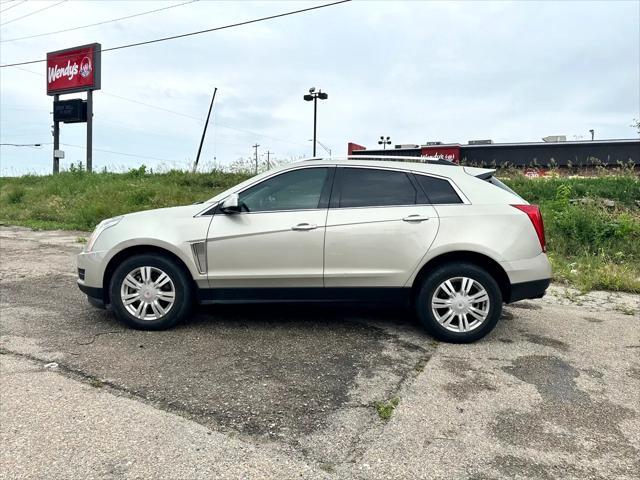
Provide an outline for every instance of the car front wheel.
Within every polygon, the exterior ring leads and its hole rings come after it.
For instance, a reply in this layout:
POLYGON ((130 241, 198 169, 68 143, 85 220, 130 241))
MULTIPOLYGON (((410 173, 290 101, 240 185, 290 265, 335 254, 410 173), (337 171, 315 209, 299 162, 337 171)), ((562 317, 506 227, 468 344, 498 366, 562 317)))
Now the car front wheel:
POLYGON ((117 267, 112 276, 110 284, 110 297, 114 312, 119 319, 133 328, 147 330, 164 330, 174 326, 188 316, 192 305, 192 289, 190 280, 182 268, 169 258, 153 254, 144 254, 130 257, 117 267))
POLYGON ((472 264, 448 264, 440 267, 424 279, 417 297, 416 306, 418 316, 426 330, 436 338, 452 343, 467 343, 475 341, 485 336, 495 327, 502 311, 502 297, 500 289, 494 278, 482 268, 472 264))

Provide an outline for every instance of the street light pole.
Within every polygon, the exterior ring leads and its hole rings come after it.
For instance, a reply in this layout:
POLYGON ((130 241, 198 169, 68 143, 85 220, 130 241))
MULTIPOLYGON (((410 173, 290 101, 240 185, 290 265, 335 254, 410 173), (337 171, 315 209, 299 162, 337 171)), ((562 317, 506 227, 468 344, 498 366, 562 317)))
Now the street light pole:
POLYGON ((383 145, 383 150, 386 150, 386 145, 390 145, 392 143, 390 137, 388 136, 387 135, 386 140, 384 136, 380 136, 380 140, 378 142, 379 145, 383 145))
POLYGON ((314 99, 314 117, 313 138, 313 157, 316 157, 316 153, 317 133, 317 96, 315 96, 314 99))
POLYGON ((303 98, 306 101, 314 101, 314 114, 313 137, 313 157, 317 156, 316 155, 317 131, 317 99, 324 100, 328 99, 328 94, 319 90, 316 92, 315 86, 309 89, 309 94, 304 95, 303 98))

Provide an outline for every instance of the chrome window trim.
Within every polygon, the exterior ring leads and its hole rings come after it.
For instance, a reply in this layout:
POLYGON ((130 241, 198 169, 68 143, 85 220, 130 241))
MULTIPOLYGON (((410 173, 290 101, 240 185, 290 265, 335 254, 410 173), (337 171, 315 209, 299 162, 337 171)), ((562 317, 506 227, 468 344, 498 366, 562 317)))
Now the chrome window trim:
MULTIPOLYGON (((255 186, 276 176, 298 170, 305 169, 321 168, 330 169, 335 167, 335 164, 321 165, 300 165, 284 170, 280 170, 249 185, 240 190, 230 192, 229 195, 236 193, 239 195, 245 191, 255 186)), ((317 208, 313 209, 297 209, 275 210, 252 212, 240 212, 233 214, 234 216, 239 215, 271 213, 293 212, 304 211, 310 211, 327 210, 327 208, 317 208)), ((198 213, 193 217, 206 216, 212 216, 214 214, 206 215, 207 212, 215 208, 226 199, 226 197, 214 203, 209 207, 198 213)))
POLYGON ((351 165, 337 165, 337 168, 347 168, 372 169, 401 172, 404 173, 418 175, 422 175, 434 178, 448 181, 454 190, 458 195, 462 201, 462 203, 451 203, 445 204, 435 203, 425 203, 405 205, 384 205, 355 207, 333 207, 329 206, 330 209, 371 208, 384 208, 410 206, 429 205, 427 206, 446 205, 462 205, 460 204, 470 205, 471 203, 467 197, 451 178, 435 174, 427 173, 414 170, 404 169, 399 169, 386 166, 373 166, 351 165))
MULTIPOLYGON (((375 166, 335 164, 329 164, 325 165, 301 165, 285 170, 278 171, 271 175, 253 183, 240 190, 229 192, 240 194, 246 190, 253 187, 262 182, 272 178, 278 175, 301 169, 322 168, 348 168, 371 169, 409 173, 416 175, 422 175, 447 181, 458 195, 463 203, 422 203, 399 205, 385 205, 354 207, 333 207, 310 209, 299 209, 277 210, 254 212, 240 212, 233 215, 239 215, 292 212, 315 211, 331 209, 351 209, 374 208, 387 208, 417 206, 442 206, 471 205, 470 200, 450 177, 408 169, 394 168, 386 166, 375 166)), ((207 212, 217 207, 225 199, 221 199, 207 207, 193 217, 210 216, 214 214, 207 215, 207 212)))

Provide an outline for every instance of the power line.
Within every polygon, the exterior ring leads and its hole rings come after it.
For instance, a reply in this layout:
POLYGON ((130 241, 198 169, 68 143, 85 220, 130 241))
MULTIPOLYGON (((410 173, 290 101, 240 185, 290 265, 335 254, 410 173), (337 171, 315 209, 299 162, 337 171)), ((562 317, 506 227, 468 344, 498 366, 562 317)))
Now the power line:
POLYGON ((4 146, 23 147, 28 147, 35 148, 40 147, 47 143, 39 143, 25 144, 5 143, 0 143, 0 146, 4 146))
POLYGON ((15 7, 20 5, 21 4, 26 2, 28 0, 21 0, 21 1, 2 10, 0 10, 0 13, 3 13, 15 7))
MULTIPOLYGON (((350 2, 352 0, 340 0, 330 3, 286 12, 269 16, 249 20, 203 30, 176 35, 140 42, 102 49, 101 52, 113 51, 172 40, 232 28, 260 22, 311 11, 333 6, 344 3, 350 2)), ((0 65, 0 68, 13 67, 23 65, 45 62, 46 59, 18 62, 10 64, 0 65)))
POLYGON ((139 13, 121 17, 86 25, 74 27, 66 29, 44 33, 21 37, 0 40, 0 43, 10 42, 52 35, 92 27, 129 19, 174 8, 193 3, 199 0, 190 0, 185 2, 139 13))
POLYGON ((50 5, 48 5, 38 10, 34 11, 22 16, 8 21, 3 23, 0 23, 0 27, 16 21, 36 14, 40 12, 54 7, 58 5, 67 1, 68 0, 61 0, 60 2, 50 5))
MULTIPOLYGON (((156 105, 151 104, 118 95, 101 90, 102 94, 111 97, 118 98, 122 100, 158 110, 194 120, 201 122, 205 119, 192 115, 156 105)), ((299 142, 295 142, 290 140, 286 140, 282 138, 274 137, 253 131, 235 127, 220 122, 216 120, 214 126, 220 127, 249 135, 253 135, 282 143, 287 143, 291 145, 296 145, 300 146, 305 144, 299 142)), ((37 75, 40 77, 44 77, 45 75, 26 68, 18 67, 12 67, 25 72, 30 73, 33 75, 37 75)))
MULTIPOLYGON (((94 147, 93 150, 105 153, 137 158, 147 159, 168 162, 174 162, 176 161, 164 158, 142 155, 135 154, 104 149, 94 147)), ((86 150, 85 146, 76 145, 72 144, 64 143, 61 142, 60 144, 67 147, 77 148, 86 150)))
MULTIPOLYGON (((176 115, 198 121, 204 121, 202 117, 195 116, 156 105, 143 102, 101 90, 101 94, 116 98, 136 104, 144 106, 176 115)), ((301 146, 303 143, 279 138, 253 131, 234 127, 220 122, 214 119, 214 126, 220 127, 231 130, 240 132, 249 135, 257 136, 278 142, 301 146)), ((45 76, 45 75, 28 69, 17 66, 15 66, 16 69, 39 76, 45 76)))
POLYGON ((199 117, 187 114, 155 105, 150 104, 118 95, 102 91, 102 94, 112 97, 116 98, 147 107, 152 108, 170 113, 195 120, 202 121, 203 119, 199 117))

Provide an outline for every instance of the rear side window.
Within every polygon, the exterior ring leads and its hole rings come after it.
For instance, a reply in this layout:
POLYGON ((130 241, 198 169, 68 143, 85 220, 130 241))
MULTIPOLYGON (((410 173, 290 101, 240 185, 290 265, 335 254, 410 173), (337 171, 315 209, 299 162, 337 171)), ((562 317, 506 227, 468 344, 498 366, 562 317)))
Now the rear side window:
POLYGON ((424 191, 432 204, 452 204, 463 203, 461 199, 448 181, 446 180, 423 175, 416 174, 415 177, 418 183, 424 191))
POLYGON ((341 168, 340 172, 341 178, 341 192, 339 202, 341 208, 378 206, 411 205, 416 203, 416 190, 407 174, 403 172, 386 170, 359 168, 341 168))

